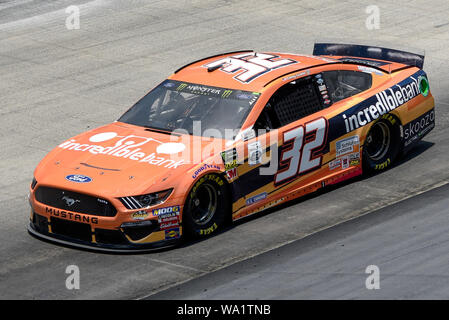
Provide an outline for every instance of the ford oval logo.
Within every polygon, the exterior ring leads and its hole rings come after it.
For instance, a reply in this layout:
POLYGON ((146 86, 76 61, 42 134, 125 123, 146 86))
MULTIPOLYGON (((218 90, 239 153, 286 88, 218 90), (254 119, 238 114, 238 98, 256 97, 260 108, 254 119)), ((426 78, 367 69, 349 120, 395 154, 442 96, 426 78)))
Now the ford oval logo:
POLYGON ((69 175, 65 177, 68 180, 73 182, 82 183, 87 183, 92 181, 92 178, 91 178, 87 176, 76 174, 72 175, 69 175))

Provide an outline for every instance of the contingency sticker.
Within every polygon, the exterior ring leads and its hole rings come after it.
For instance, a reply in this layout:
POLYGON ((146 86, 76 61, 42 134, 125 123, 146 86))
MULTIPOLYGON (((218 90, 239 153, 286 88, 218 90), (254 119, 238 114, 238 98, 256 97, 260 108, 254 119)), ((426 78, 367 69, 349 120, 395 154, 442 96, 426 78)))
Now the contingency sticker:
POLYGON ((336 144, 336 157, 338 157, 355 151, 355 146, 359 146, 359 137, 360 136, 356 135, 337 141, 336 144))
POLYGON ((258 141, 248 144, 248 163, 250 166, 260 164, 262 161, 262 147, 260 142, 258 141))

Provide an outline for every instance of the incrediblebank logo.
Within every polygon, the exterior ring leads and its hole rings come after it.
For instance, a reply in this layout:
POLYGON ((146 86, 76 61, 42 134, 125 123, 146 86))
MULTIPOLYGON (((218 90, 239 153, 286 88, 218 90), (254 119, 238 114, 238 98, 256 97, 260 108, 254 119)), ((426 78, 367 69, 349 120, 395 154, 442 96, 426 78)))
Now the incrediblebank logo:
POLYGON ((342 115, 345 124, 346 132, 348 133, 374 120, 406 103, 420 94, 427 97, 428 91, 428 85, 427 78, 423 75, 416 78, 412 76, 406 80, 409 80, 402 85, 398 84, 379 93, 378 93, 361 104, 364 105, 369 104, 369 106, 362 109, 349 116, 345 114, 342 115))
POLYGON ((145 137, 133 135, 121 136, 114 132, 106 132, 102 133, 96 134, 89 138, 89 143, 80 143, 73 139, 65 142, 58 146, 59 148, 81 152, 89 152, 95 155, 99 154, 123 158, 158 166, 163 166, 169 168, 176 168, 184 163, 183 159, 176 161, 174 160, 156 156, 154 152, 150 154, 143 152, 141 147, 146 144, 153 143, 159 146, 170 145, 149 137, 145 137))

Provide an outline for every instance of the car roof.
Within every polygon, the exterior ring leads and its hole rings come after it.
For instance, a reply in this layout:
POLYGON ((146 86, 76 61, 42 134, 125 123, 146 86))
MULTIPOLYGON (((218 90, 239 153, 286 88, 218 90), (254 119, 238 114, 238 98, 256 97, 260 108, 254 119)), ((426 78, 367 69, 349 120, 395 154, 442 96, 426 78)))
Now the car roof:
POLYGON ((288 74, 318 66, 338 64, 347 64, 360 65, 377 69, 387 73, 391 73, 403 69, 413 67, 404 64, 388 61, 346 56, 316 56, 304 54, 299 54, 272 52, 255 52, 251 50, 243 50, 216 55, 192 62, 175 71, 168 79, 230 89, 247 91, 260 92, 270 83, 281 77, 288 74), (249 62, 256 65, 267 60, 274 65, 280 61, 291 62, 274 68, 265 68, 266 70, 249 79, 251 81, 242 81, 238 79, 246 76, 249 71, 245 68, 245 63, 249 62), (236 58, 242 65, 233 65, 236 58))
POLYGON ((307 69, 315 66, 332 63, 337 63, 340 61, 330 58, 318 56, 294 54, 289 53, 257 52, 247 50, 221 54, 210 57, 193 62, 177 70, 169 79, 232 89, 237 90, 254 91, 258 92, 262 90, 266 84, 283 75, 303 69, 307 69), (207 66, 228 59, 222 67, 226 67, 232 59, 237 59, 242 61, 255 59, 262 59, 268 57, 274 57, 268 59, 274 63, 281 61, 285 61, 285 65, 271 69, 265 67, 266 71, 246 82, 236 79, 248 70, 242 68, 238 69, 234 72, 226 72, 218 68, 211 70, 207 66), (291 64, 286 62, 291 60, 291 64))

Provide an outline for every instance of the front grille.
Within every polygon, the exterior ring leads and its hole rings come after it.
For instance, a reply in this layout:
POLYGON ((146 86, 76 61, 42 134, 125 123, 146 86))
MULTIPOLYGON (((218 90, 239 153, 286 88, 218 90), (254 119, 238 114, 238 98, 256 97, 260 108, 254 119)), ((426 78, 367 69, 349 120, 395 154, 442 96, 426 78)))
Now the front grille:
POLYGON ((51 220, 51 225, 52 233, 65 236, 79 240, 91 242, 92 240, 92 234, 90 225, 82 223, 70 221, 52 217, 51 220))
POLYGON ((75 212, 92 215, 114 217, 117 212, 114 206, 107 200, 80 193, 50 187, 40 186, 35 193, 36 200, 41 203, 46 205, 65 210, 75 212))

